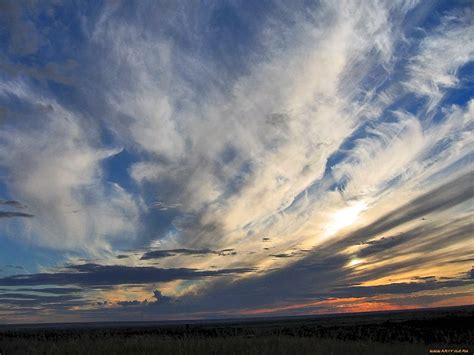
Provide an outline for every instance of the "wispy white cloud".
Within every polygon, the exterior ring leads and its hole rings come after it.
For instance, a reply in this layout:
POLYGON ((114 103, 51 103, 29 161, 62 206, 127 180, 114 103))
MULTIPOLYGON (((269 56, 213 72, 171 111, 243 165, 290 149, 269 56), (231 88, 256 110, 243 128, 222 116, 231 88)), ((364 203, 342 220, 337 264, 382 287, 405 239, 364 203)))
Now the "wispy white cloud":
MULTIPOLYGON (((283 250, 301 244, 318 245, 318 238, 309 243, 307 238, 316 231, 334 230, 326 221, 356 203, 363 203, 368 212, 386 194, 395 195, 397 187, 416 196, 417 192, 408 188, 419 185, 430 171, 424 169, 431 163, 422 158, 443 136, 464 128, 446 121, 428 131, 420 118, 400 110, 390 113, 383 112, 394 102, 393 91, 361 91, 361 86, 376 66, 383 66, 386 78, 394 74, 395 48, 404 40, 402 24, 406 12, 417 4, 386 4, 374 2, 360 7, 355 4, 323 4, 309 17, 283 31, 268 21, 259 35, 265 47, 265 56, 252 56, 248 75, 229 81, 224 92, 213 81, 209 70, 193 53, 160 36, 151 36, 143 23, 125 22, 114 16, 114 9, 108 10, 92 31, 92 41, 107 54, 100 62, 104 66, 107 104, 116 117, 107 122, 124 145, 140 151, 148 158, 133 165, 129 171, 136 182, 157 185, 156 198, 166 204, 179 206, 180 212, 196 215, 200 222, 181 232, 152 236, 168 247, 239 246, 249 251, 257 248, 263 235, 272 237, 274 247, 283 250), (328 158, 368 120, 375 120, 366 131, 367 138, 357 139, 347 157, 331 169, 334 180, 346 179, 343 195, 327 190, 331 181, 323 178, 328 158), (318 180, 322 185, 290 209, 288 207, 318 180), (192 92, 193 83, 210 79, 202 96, 192 92), (197 228, 218 224, 220 231, 202 232, 197 228), (391 117, 393 122, 385 122, 384 116, 391 117), (387 189, 395 180, 399 183, 387 189)), ((445 30, 447 19, 436 33, 426 37, 408 67, 413 82, 421 83, 428 80, 416 66, 424 65, 428 52, 442 47, 438 41, 465 27, 462 23, 445 30)), ((459 56, 456 68, 469 60, 468 56, 459 56)), ((265 253, 257 253, 251 261, 266 259, 265 253)), ((193 261, 198 267, 215 261, 193 261)), ((405 93, 415 89, 405 82, 405 93)), ((432 173, 443 165, 439 160, 432 173)))
POLYGON ((468 7, 461 10, 452 12, 443 17, 441 23, 434 32, 426 36, 421 42, 417 54, 411 58, 410 63, 407 68, 409 78, 405 83, 406 87, 415 94, 428 100, 427 110, 431 111, 439 104, 445 93, 446 89, 453 88, 460 85, 460 79, 457 74, 459 69, 464 65, 474 59, 474 24, 472 23, 473 9, 468 7))
POLYGON ((133 232, 134 228, 129 225, 136 219, 138 210, 133 198, 120 187, 103 181, 101 161, 117 153, 117 149, 104 149, 97 145, 97 136, 92 127, 88 128, 80 123, 86 119, 66 109, 54 100, 35 94, 23 82, 7 82, 2 84, 0 95, 12 95, 23 102, 49 108, 36 114, 34 121, 26 122, 27 128, 22 125, 8 127, 0 132, 0 164, 6 169, 8 185, 14 194, 27 203, 35 218, 26 224, 23 237, 35 244, 45 247, 70 250, 83 250, 94 253, 108 247, 107 239, 133 232))

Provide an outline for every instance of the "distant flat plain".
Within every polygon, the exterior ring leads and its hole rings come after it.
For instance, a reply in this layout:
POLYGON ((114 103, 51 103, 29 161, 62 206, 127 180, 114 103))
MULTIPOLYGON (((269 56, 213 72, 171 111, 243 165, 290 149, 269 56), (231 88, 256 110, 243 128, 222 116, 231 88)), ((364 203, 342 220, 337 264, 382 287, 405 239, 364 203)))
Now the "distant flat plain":
POLYGON ((128 322, 0 325, 0 355, 21 354, 301 354, 420 354, 447 353, 474 354, 474 306, 418 310, 294 317, 158 322, 128 322))

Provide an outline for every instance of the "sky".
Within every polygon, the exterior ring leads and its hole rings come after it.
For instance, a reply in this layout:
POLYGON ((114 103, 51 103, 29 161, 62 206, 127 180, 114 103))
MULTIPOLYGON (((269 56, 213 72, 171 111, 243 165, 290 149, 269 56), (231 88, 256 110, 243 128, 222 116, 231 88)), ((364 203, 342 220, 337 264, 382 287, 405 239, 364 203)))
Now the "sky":
POLYGON ((302 1, 26 1, 4 0, 0 2, 0 323, 178 320, 193 319, 310 315, 451 306, 474 304, 473 182, 474 54, 474 7, 470 1, 302 1))

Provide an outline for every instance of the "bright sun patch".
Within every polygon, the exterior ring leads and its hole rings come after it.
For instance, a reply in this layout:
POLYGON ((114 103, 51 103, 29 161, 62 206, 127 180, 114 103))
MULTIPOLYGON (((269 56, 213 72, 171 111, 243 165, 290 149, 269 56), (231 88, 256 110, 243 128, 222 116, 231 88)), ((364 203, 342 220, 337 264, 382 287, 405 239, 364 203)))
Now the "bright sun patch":
POLYGON ((367 205, 364 201, 359 201, 351 206, 341 209, 333 214, 332 215, 329 222, 326 226, 324 230, 324 236, 329 237, 334 235, 338 232, 345 228, 350 226, 356 222, 360 214, 367 209, 367 205))

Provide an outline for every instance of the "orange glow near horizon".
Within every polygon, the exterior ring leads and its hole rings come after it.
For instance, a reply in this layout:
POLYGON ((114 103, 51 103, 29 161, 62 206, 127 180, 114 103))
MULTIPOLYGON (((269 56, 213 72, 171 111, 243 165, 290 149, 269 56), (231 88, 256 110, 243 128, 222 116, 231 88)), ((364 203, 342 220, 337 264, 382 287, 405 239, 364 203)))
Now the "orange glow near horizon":
POLYGON ((405 304, 399 304, 395 302, 386 301, 375 298, 359 297, 337 298, 332 298, 325 300, 282 306, 271 307, 252 309, 246 309, 239 312, 240 315, 257 315, 288 311, 297 310, 319 306, 329 306, 325 309, 315 310, 309 310, 305 313, 309 315, 343 313, 357 313, 366 312, 389 311, 415 309, 444 307, 470 305, 474 305, 474 297, 468 296, 461 296, 425 304, 416 303, 416 297, 413 303, 405 304))
POLYGON ((258 314, 273 313, 277 312, 284 311, 307 308, 322 305, 331 305, 343 303, 348 302, 353 302, 366 299, 364 297, 358 298, 350 297, 352 298, 333 298, 325 300, 319 301, 314 301, 306 303, 297 304, 284 306, 263 308, 255 309, 247 309, 239 312, 240 314, 245 315, 253 315, 258 314))

